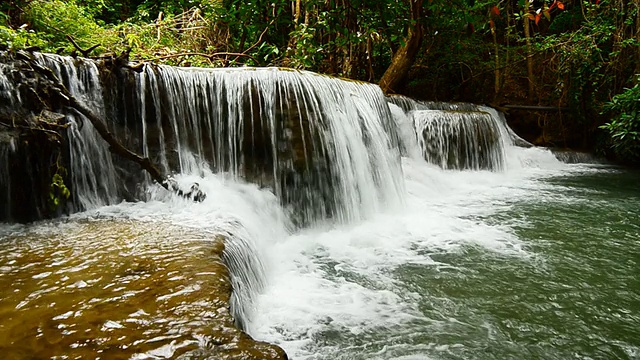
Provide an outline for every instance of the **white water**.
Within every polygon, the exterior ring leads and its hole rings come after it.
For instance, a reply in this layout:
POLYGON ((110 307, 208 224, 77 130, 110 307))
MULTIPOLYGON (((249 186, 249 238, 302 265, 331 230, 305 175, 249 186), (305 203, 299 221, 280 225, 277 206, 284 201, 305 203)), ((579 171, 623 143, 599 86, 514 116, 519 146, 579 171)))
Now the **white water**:
MULTIPOLYGON (((79 210, 90 209, 107 204, 113 204, 118 200, 118 194, 117 175, 111 154, 106 143, 99 136, 88 119, 78 113, 66 115, 66 121, 70 124, 67 134, 69 139, 70 153, 70 167, 69 172, 75 191, 75 205, 79 210)), ((101 117, 105 117, 105 107, 103 101, 103 90, 99 82, 99 72, 95 63, 87 60, 50 55, 36 54, 38 60, 52 70, 73 96, 80 100, 101 117)))
POLYGON ((431 110, 419 110, 411 113, 418 136, 418 141, 424 157, 428 162, 438 165, 444 169, 467 169, 476 170, 485 169, 499 171, 504 169, 504 146, 500 130, 501 126, 496 119, 486 112, 470 112, 431 110))
POLYGON ((127 121, 142 122, 143 152, 149 152, 150 140, 158 144, 157 162, 181 173, 193 171, 190 155, 207 162, 217 171, 228 171, 232 177, 245 177, 271 187, 284 204, 293 204, 292 210, 303 223, 310 223, 329 216, 342 222, 361 219, 384 208, 401 205, 403 191, 397 151, 391 129, 392 117, 383 95, 378 86, 345 81, 312 73, 271 68, 261 69, 199 69, 146 66, 136 80, 138 88, 141 114, 127 121), (158 136, 151 138, 147 135, 147 122, 156 128, 158 136), (155 114, 146 114, 142 104, 152 104, 155 114), (177 153, 177 160, 170 157, 177 153))
POLYGON ((255 337, 281 345, 293 359, 390 358, 381 350, 375 350, 376 342, 390 346, 396 336, 417 324, 432 324, 432 320, 425 318, 416 306, 418 294, 411 294, 398 286, 394 271, 400 265, 419 264, 437 267, 443 266, 430 258, 434 254, 457 252, 468 246, 477 246, 506 256, 529 257, 528 252, 506 226, 491 226, 473 219, 508 207, 510 202, 529 194, 531 189, 541 186, 535 179, 553 174, 564 167, 548 151, 536 149, 511 149, 511 158, 519 160, 505 173, 444 171, 421 160, 403 158, 403 164, 408 198, 405 210, 379 215, 357 224, 310 229, 290 236, 271 246, 265 257, 272 264, 269 284, 259 299, 257 315, 253 320, 249 329, 255 337), (352 336, 372 343, 372 350, 356 347, 350 350, 346 339, 344 348, 322 345, 333 335, 348 339, 352 336), (381 339, 375 339, 378 333, 384 334, 381 339))
MULTIPOLYGON (((177 180, 186 186, 197 180, 209 197, 202 203, 194 203, 175 196, 158 187, 152 188, 151 201, 110 206, 74 216, 130 218, 148 221, 167 221, 213 233, 227 234, 244 252, 237 262, 249 260, 254 262, 250 267, 231 270, 236 276, 234 287, 238 291, 235 314, 248 323, 242 324, 252 337, 281 345, 292 359, 353 359, 394 358, 394 352, 385 346, 419 324, 421 329, 439 326, 438 322, 425 317, 416 306, 420 294, 409 293, 400 286, 393 272, 399 265, 420 264, 438 268, 446 266, 430 258, 435 254, 459 252, 470 246, 480 247, 504 256, 527 258, 531 256, 507 226, 489 225, 475 219, 507 208, 509 204, 543 186, 537 179, 567 171, 566 165, 559 163, 549 151, 534 148, 526 149, 511 147, 508 152, 509 166, 505 172, 471 171, 445 171, 420 159, 402 158, 407 203, 405 209, 379 212, 365 220, 348 224, 326 223, 302 230, 294 230, 273 193, 223 174, 181 175, 177 180), (324 339, 331 336, 352 337, 371 343, 371 349, 345 345, 337 347, 324 339)), ((399 342, 403 352, 420 353, 420 349, 399 342)))
MULTIPOLYGON (((150 92, 137 100, 142 104, 156 104, 154 116, 141 106, 140 117, 156 120, 160 144, 166 141, 160 119, 168 114, 176 149, 160 148, 161 163, 168 167, 170 151, 176 150, 181 174, 176 178, 185 188, 197 181, 208 198, 201 204, 182 199, 156 186, 150 188, 149 202, 127 203, 102 207, 75 216, 130 218, 148 221, 167 221, 230 237, 226 253, 235 286, 234 311, 252 337, 281 345, 293 359, 392 358, 392 346, 407 346, 401 338, 417 326, 421 329, 437 328, 439 322, 425 317, 416 304, 420 295, 404 290, 393 272, 401 265, 420 264, 440 269, 445 265, 434 260, 432 255, 462 251, 472 245, 501 255, 525 258, 531 256, 507 226, 484 223, 477 218, 509 207, 510 203, 544 186, 537 179, 567 170, 548 150, 506 147, 504 172, 472 171, 444 171, 416 156, 415 136, 406 129, 398 132, 407 155, 399 163, 392 134, 384 125, 390 121, 391 111, 381 104, 381 92, 375 86, 349 83, 310 74, 278 72, 287 85, 278 94, 298 107, 279 111, 297 113, 299 118, 314 119, 308 127, 321 138, 322 149, 304 149, 304 156, 329 156, 333 173, 313 173, 332 187, 334 200, 339 203, 339 213, 332 220, 320 221, 308 229, 294 231, 278 198, 287 191, 277 183, 273 191, 242 183, 237 175, 244 163, 241 150, 247 118, 240 100, 243 91, 260 91, 263 95, 249 97, 250 121, 275 121, 273 114, 263 115, 277 110, 274 101, 274 69, 223 72, 162 68, 159 75, 147 68, 137 80, 138 85, 150 92), (206 147, 221 147, 212 153, 215 170, 227 169, 229 173, 213 174, 204 163, 206 147), (161 97, 160 85, 166 87, 164 94, 181 95, 183 101, 165 102, 161 97), (226 113, 213 111, 214 107, 227 102, 226 113), (201 99, 218 96, 216 101, 209 103, 201 99), (332 338, 342 338, 342 345, 336 346, 332 338), (224 95, 214 92, 224 88, 224 95)), ((89 201, 111 193, 108 177, 116 172, 100 173, 91 167, 106 149, 94 147, 96 155, 75 150, 78 175, 88 174, 73 181, 88 195, 87 208, 100 205, 89 201), (93 163, 83 165, 82 158, 93 163)), ((96 76, 90 66, 87 71, 66 75, 88 84, 96 76)), ((76 127, 71 131, 89 147, 99 144, 76 127)), ((273 137, 271 146, 275 178, 280 142, 273 137)), ((410 118, 391 106, 399 129, 410 118)), ((143 140, 151 139, 148 126, 152 121, 142 122, 143 140)), ((79 95, 96 93, 90 88, 72 90, 79 95)), ((150 153, 150 145, 145 141, 141 152, 150 153)), ((463 111, 472 105, 450 105, 463 111)), ((275 129, 274 122, 261 125, 275 129)), ((411 110, 426 110, 415 105, 411 110)), ((408 352, 420 354, 420 348, 408 352)), ((96 110, 104 105, 94 103, 96 110)))

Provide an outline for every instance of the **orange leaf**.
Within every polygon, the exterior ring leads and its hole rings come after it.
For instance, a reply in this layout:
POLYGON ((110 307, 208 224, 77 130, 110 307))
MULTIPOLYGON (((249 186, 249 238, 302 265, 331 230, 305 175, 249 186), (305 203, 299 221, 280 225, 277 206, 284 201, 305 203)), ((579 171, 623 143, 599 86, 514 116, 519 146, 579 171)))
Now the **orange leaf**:
POLYGON ((563 3, 558 1, 557 4, 559 5, 557 5, 560 10, 564 10, 565 6, 563 3))
POLYGON ((492 14, 493 14, 497 16, 501 15, 500 14, 500 8, 499 10, 498 6, 493 6, 491 10, 492 14))
POLYGON ((534 21, 535 19, 535 15, 530 13, 528 14, 527 15, 528 19, 534 21))
POLYGON ((490 28, 493 29, 495 28, 495 24, 493 20, 494 19, 490 19, 490 28))
POLYGON ((541 17, 541 14, 537 14, 535 17, 535 23, 537 26, 541 17))

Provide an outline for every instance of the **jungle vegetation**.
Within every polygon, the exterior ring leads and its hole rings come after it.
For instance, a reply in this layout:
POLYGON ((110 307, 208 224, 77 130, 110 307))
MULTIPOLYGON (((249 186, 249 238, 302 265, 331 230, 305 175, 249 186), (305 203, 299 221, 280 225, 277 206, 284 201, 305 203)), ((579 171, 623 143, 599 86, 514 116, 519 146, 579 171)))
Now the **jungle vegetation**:
POLYGON ((487 103, 497 107, 514 104, 544 107, 545 111, 510 111, 511 126, 535 144, 590 150, 633 164, 640 163, 640 18, 640 1, 618 0, 259 0, 7 0, 0 5, 0 46, 6 49, 28 48, 63 54, 97 56, 128 51, 132 60, 149 61, 184 66, 283 66, 378 83, 386 93, 399 93, 422 99, 487 103))

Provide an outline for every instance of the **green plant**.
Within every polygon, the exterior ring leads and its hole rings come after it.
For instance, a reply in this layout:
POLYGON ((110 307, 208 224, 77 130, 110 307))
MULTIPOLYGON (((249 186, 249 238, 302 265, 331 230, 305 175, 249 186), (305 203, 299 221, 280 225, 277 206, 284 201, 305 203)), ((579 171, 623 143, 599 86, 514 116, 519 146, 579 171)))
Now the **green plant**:
POLYGON ((28 30, 24 28, 13 29, 4 25, 0 25, 0 44, 4 44, 7 48, 12 49, 19 49, 31 46, 44 46, 48 43, 36 34, 33 30, 28 30))
POLYGON ((71 194, 70 191, 64 183, 64 180, 62 176, 58 171, 52 178, 50 186, 49 197, 49 205, 52 212, 56 211, 59 206, 70 197, 71 194))
POLYGON ((615 152, 622 160, 632 162, 640 162, 640 83, 613 97, 611 101, 605 105, 605 112, 612 115, 611 121, 600 127, 607 130, 611 138, 612 147, 615 152))
POLYGON ((119 42, 116 32, 98 25, 89 11, 74 0, 64 1, 58 0, 32 1, 25 10, 25 18, 45 44, 45 51, 55 51, 60 48, 64 48, 68 52, 72 51, 73 47, 65 36, 72 36, 80 46, 87 48, 96 44, 101 44, 105 50, 112 48, 119 42))

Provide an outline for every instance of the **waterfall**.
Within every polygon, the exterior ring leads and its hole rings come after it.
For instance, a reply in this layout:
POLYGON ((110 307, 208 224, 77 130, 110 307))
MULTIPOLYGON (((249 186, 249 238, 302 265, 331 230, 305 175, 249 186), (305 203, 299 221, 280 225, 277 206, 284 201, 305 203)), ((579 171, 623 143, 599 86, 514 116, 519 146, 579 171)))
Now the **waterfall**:
POLYGON ((273 68, 257 69, 196 69, 146 65, 131 83, 138 87, 140 110, 122 114, 127 124, 136 123, 143 141, 142 150, 156 155, 153 159, 168 171, 187 172, 202 172, 203 165, 217 172, 227 172, 231 177, 247 179, 270 187, 301 223, 310 223, 327 217, 342 222, 363 219, 370 214, 402 202, 403 190, 397 140, 394 134, 393 118, 380 89, 375 85, 346 81, 306 72, 273 68))
POLYGON ((422 110, 413 112, 413 116, 420 146, 424 157, 428 162, 438 165, 444 169, 467 169, 478 170, 482 169, 499 170, 504 169, 504 149, 501 139, 500 130, 493 118, 488 113, 480 112, 422 110))
POLYGON ((386 99, 393 112, 403 147, 403 155, 416 158, 416 150, 426 161, 439 166, 444 169, 461 169, 503 171, 506 165, 506 150, 511 146, 529 147, 533 146, 513 132, 507 125, 504 115, 491 107, 466 103, 451 103, 418 101, 402 96, 391 96, 386 99), (413 133, 407 130, 407 122, 412 122, 413 133))
MULTIPOLYGON (((107 145, 99 136, 88 119, 78 113, 74 112, 66 114, 66 122, 70 125, 67 132, 69 151, 69 173, 75 197, 74 202, 78 210, 92 209, 103 205, 116 203, 120 199, 118 186, 117 173, 115 166, 107 145)), ((81 58, 75 59, 68 57, 50 55, 36 54, 37 60, 43 65, 51 69, 73 96, 83 102, 97 114, 104 117, 103 91, 100 80, 100 74, 95 62, 81 58)))
MULTIPOLYGON (((428 162, 446 169, 503 170, 505 166, 505 148, 516 143, 516 137, 507 126, 502 115, 491 108, 470 104, 419 102, 403 97, 385 97, 377 85, 339 79, 304 71, 272 68, 201 69, 144 64, 139 71, 99 68, 106 65, 83 59, 36 54, 37 62, 53 70, 72 94, 105 120, 110 131, 128 148, 150 159, 166 173, 174 175, 182 185, 198 181, 214 195, 201 204, 185 203, 154 184, 136 165, 114 158, 89 121, 81 115, 67 109, 54 109, 65 114, 67 123, 65 157, 76 211, 96 209, 108 215, 110 205, 129 197, 136 199, 167 202, 167 209, 153 214, 188 226, 191 216, 206 220, 195 227, 226 236, 224 260, 230 272, 233 289, 231 308, 238 327, 245 328, 252 317, 255 296, 265 288, 268 269, 263 262, 265 244, 273 248, 278 240, 290 235, 290 229, 317 224, 340 227, 348 223, 360 223, 393 209, 403 209, 406 194, 401 156, 410 157, 410 161, 428 162), (267 195, 271 195, 267 208, 282 210, 284 216, 266 216, 258 211, 260 203, 249 202, 267 195), (244 181, 259 185, 262 189, 232 186, 244 181), (261 224, 262 215, 274 221, 261 224), (210 212, 197 213, 206 207, 210 212), (222 224, 211 225, 222 218, 222 224)), ((15 203, 11 164, 29 156, 15 157, 17 140, 10 137, 0 139, 0 218, 8 219, 15 203)), ((0 98, 13 106, 21 102, 20 93, 14 90, 6 74, 10 69, 0 71, 0 98)))
MULTIPOLYGON (((15 152, 15 137, 10 133, 0 133, 0 221, 3 219, 12 220, 12 188, 10 172, 10 163, 12 154, 15 152)), ((19 94, 10 81, 8 74, 13 70, 10 66, 0 63, 0 105, 0 117, 10 118, 10 113, 11 109, 18 107, 20 102, 19 94)))
MULTIPOLYGON (((382 91, 376 85, 337 79, 308 72, 274 68, 202 69, 146 65, 138 72, 121 69, 108 69, 108 65, 85 59, 35 53, 36 61, 52 70, 73 95, 106 120, 109 128, 125 146, 151 159, 166 173, 202 173, 208 169, 238 179, 242 178, 272 189, 299 225, 328 220, 343 223, 364 219, 374 213, 402 204, 404 193, 398 140, 392 115, 382 91)), ((133 187, 149 178, 133 165, 113 158, 89 121, 80 114, 68 109, 54 109, 66 115, 68 148, 65 153, 75 212, 115 203, 124 198, 149 198, 141 189, 133 187)), ((20 93, 11 93, 12 88, 4 74, 0 79, 0 96, 9 98, 12 104, 20 101, 20 93)))

